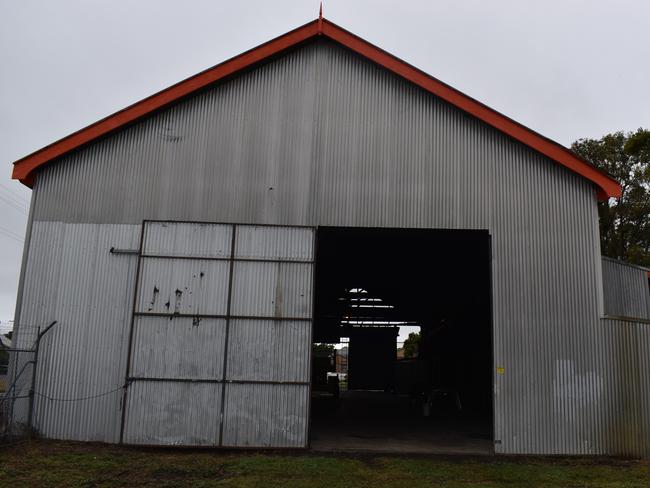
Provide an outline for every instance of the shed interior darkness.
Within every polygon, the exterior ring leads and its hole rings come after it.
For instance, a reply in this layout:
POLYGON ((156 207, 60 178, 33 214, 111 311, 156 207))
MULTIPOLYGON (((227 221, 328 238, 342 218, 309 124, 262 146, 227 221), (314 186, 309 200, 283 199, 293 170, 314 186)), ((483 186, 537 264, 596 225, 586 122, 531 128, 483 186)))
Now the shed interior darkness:
POLYGON ((315 355, 312 370, 311 446, 316 448, 433 451, 490 452, 493 446, 492 409, 492 353, 490 267, 490 237, 488 231, 367 228, 322 228, 318 228, 316 254, 314 343, 336 344, 348 338, 347 377, 341 376, 338 388, 332 374, 327 385, 326 370, 334 373, 336 366, 315 355), (416 358, 397 359, 397 340, 398 326, 420 326, 421 337, 416 358))

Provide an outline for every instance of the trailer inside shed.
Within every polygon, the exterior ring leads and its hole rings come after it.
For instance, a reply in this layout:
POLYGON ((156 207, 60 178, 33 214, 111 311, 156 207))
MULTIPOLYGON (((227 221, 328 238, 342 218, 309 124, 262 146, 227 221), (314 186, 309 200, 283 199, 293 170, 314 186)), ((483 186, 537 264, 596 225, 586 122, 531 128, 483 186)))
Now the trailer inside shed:
POLYGON ((328 450, 357 449, 422 452, 493 452, 493 416, 490 234, 481 230, 459 230, 320 227, 317 232, 315 270, 314 352, 313 356, 310 443, 313 448, 328 450), (322 359, 323 344, 334 344, 338 352, 329 358, 329 364, 322 359), (406 349, 403 343, 407 331, 419 331, 419 336, 406 349), (336 355, 345 352, 346 371, 342 372, 336 355))

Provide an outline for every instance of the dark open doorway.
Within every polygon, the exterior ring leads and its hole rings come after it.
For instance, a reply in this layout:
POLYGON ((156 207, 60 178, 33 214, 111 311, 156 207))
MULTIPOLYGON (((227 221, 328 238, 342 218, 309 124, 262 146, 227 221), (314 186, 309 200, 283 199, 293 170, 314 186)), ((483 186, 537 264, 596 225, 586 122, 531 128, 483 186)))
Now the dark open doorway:
POLYGON ((488 231, 325 227, 318 229, 316 255, 314 350, 312 393, 311 444, 313 448, 338 450, 353 449, 390 450, 421 452, 491 452, 493 439, 492 342, 491 312, 490 237, 488 231))

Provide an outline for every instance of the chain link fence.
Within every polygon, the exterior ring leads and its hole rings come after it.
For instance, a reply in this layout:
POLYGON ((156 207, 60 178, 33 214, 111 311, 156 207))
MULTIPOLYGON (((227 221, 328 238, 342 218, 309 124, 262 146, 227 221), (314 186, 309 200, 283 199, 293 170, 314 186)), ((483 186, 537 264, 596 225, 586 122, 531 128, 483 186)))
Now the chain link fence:
POLYGON ((32 416, 36 386, 36 374, 38 366, 38 354, 40 342, 42 338, 56 322, 56 321, 45 327, 20 324, 19 331, 14 332, 11 348, 5 350, 9 353, 9 362, 6 368, 5 381, 5 391, 0 394, 0 440, 5 441, 11 438, 32 434, 32 416))

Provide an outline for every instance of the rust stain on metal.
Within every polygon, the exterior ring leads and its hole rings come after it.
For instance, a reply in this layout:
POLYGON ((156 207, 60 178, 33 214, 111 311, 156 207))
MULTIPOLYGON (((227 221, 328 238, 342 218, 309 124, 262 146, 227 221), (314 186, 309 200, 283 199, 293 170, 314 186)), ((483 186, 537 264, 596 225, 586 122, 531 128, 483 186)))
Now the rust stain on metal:
POLYGON ((154 307, 158 297, 159 293, 159 290, 155 285, 153 289, 152 299, 149 306, 148 311, 152 311, 154 307))

